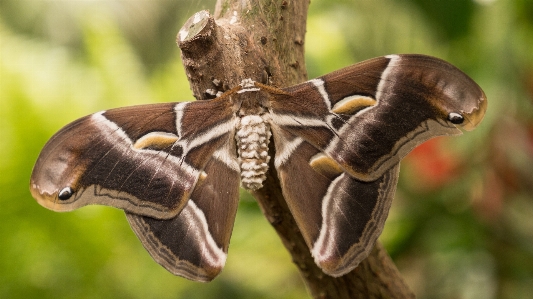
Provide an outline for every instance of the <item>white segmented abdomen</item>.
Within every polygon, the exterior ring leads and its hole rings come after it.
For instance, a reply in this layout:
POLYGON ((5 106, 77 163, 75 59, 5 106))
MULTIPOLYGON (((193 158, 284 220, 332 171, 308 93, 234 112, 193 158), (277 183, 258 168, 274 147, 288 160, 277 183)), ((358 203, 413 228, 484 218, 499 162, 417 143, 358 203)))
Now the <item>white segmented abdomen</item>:
POLYGON ((268 152, 268 146, 271 135, 269 124, 261 115, 246 115, 240 119, 237 129, 236 138, 238 154, 238 159, 241 171, 241 179, 242 187, 249 190, 256 190, 262 187, 262 183, 266 178, 266 173, 270 159, 268 152))

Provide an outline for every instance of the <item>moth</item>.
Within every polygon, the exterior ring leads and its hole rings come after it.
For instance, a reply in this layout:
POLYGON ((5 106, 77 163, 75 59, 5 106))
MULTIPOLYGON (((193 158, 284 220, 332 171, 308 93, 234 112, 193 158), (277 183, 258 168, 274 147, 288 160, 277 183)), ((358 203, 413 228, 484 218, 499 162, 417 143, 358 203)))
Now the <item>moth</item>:
POLYGON ((41 205, 55 211, 69 211, 90 204, 101 204, 124 210, 130 225, 151 256, 171 273, 196 281, 210 281, 221 271, 225 263, 239 197, 239 186, 249 190, 261 189, 267 169, 274 166, 280 181, 284 197, 317 264, 325 273, 337 277, 352 271, 369 254, 382 230, 396 189, 400 160, 416 146, 435 136, 462 134, 460 128, 471 130, 481 122, 487 106, 487 99, 481 88, 459 69, 440 59, 421 55, 389 55, 368 60, 291 87, 279 89, 246 79, 239 85, 212 100, 144 105, 101 111, 70 123, 53 136, 43 148, 33 170, 30 185, 31 194, 41 205), (269 153, 270 141, 275 150, 272 158, 269 153))

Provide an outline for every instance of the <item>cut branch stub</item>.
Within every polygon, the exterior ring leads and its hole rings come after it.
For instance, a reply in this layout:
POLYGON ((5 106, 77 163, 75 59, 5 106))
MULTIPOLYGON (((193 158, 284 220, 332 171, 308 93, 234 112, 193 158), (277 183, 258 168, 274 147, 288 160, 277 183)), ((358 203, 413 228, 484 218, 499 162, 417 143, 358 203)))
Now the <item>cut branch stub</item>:
POLYGON ((204 10, 196 13, 186 21, 186 22, 180 30, 177 37, 177 42, 182 51, 187 51, 187 44, 192 38, 197 39, 205 36, 206 37, 210 36, 213 28, 212 19, 208 11, 204 10))
POLYGON ((249 36, 240 23, 220 19, 216 21, 207 11, 201 11, 190 18, 179 32, 177 37, 178 45, 182 50, 181 54, 184 66, 195 97, 199 100, 203 100, 209 98, 204 91, 211 89, 217 89, 221 91, 238 85, 243 79, 250 78, 255 81, 260 81, 265 67, 260 53, 249 41, 249 36))
POLYGON ((213 18, 207 11, 200 11, 191 17, 180 30, 177 36, 177 44, 182 51, 181 56, 194 96, 199 100, 204 100, 208 98, 204 91, 213 88, 213 81, 214 77, 210 80, 206 80, 204 73, 207 69, 214 74, 222 72, 216 69, 221 65, 211 63, 215 60, 220 58, 222 51, 216 42, 216 37, 217 27, 213 18))

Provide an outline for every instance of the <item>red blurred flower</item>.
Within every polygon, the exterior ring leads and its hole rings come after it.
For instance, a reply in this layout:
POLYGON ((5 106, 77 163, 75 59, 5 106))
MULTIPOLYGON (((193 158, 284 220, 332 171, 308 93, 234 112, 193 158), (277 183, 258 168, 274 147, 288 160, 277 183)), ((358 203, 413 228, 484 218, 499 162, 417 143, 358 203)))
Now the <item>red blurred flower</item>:
POLYGON ((405 159, 405 161, 416 180, 415 188, 425 191, 429 191, 437 189, 447 184, 455 178, 459 173, 461 162, 452 152, 446 149, 446 138, 434 138, 415 148, 405 159))

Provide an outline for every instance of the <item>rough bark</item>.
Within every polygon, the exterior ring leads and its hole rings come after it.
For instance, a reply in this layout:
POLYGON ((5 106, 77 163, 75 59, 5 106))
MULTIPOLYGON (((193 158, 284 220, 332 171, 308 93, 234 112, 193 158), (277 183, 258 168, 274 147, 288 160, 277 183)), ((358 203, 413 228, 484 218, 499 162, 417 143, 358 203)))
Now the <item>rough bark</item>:
MULTIPOLYGON (((182 28, 176 40, 182 51, 182 59, 195 97, 199 100, 204 100, 213 96, 206 90, 224 91, 239 84, 241 80, 247 78, 279 87, 284 87, 305 81, 307 77, 304 58, 304 40, 309 0, 218 0, 213 17, 206 11, 195 14, 182 28)), ((313 298, 414 298, 413 294, 404 282, 394 264, 379 242, 368 257, 355 270, 339 278, 334 278, 325 274, 317 267, 303 238, 285 202, 273 164, 271 162, 267 180, 262 188, 253 194, 256 198, 265 216, 278 233, 297 267, 313 298)))

